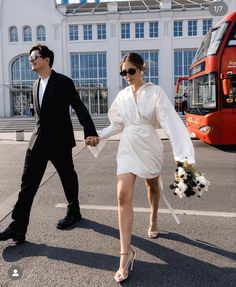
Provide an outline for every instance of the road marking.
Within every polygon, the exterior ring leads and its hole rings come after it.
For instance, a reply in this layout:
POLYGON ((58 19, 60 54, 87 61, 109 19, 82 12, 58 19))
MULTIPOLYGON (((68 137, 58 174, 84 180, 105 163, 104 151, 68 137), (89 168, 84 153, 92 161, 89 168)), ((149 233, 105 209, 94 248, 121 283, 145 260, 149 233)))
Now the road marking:
MULTIPOLYGON (((176 214, 196 215, 206 216, 225 217, 235 218, 236 217, 236 213, 230 212, 222 212, 193 210, 176 210, 177 209, 174 210, 176 214)), ((94 205, 80 205, 80 209, 93 210, 113 211, 117 211, 118 210, 116 206, 112 206, 94 205)), ((134 211, 137 212, 149 213, 151 208, 134 207, 134 211)), ((171 213, 169 209, 158 209, 158 213, 168 214, 171 213)), ((59 203, 54 207, 61 208, 66 208, 67 206, 68 205, 63 203, 59 203)))
MULTIPOLYGON (((190 210, 174 210, 175 214, 188 215, 193 215, 210 216, 221 217, 234 218, 236 217, 236 213, 232 212, 220 212, 210 211, 190 210)), ((19 192, 20 191, 17 191, 0 204, 0 222, 9 215, 12 211, 17 199, 19 192)), ((113 211, 117 211, 117 207, 115 206, 110 206, 88 205, 81 205, 81 209, 94 210, 101 210, 105 211, 108 210, 113 211)), ((78 143, 76 147, 73 151, 73 156, 75 156, 79 154, 86 146, 85 146, 83 141, 79 143, 78 143)), ((53 172, 48 174, 46 173, 40 185, 40 187, 53 177, 56 173, 56 171, 53 172)), ((134 207, 134 211, 137 212, 149 213, 150 209, 148 208, 134 207)), ((159 209, 158 211, 159 213, 168 214, 172 212, 168 209, 159 209)), ((61 208, 65 208, 68 206, 64 203, 60 203, 55 206, 61 208)), ((24 142, 20 143, 24 144, 24 142)), ((19 142, 16 143, 19 144, 19 142)))
POLYGON ((11 140, 4 140, 0 139, 0 146, 2 144, 6 144, 19 145, 20 144, 21 145, 28 144, 28 142, 22 141, 18 141, 20 142, 16 141, 18 142, 11 140))
MULTIPOLYGON (((220 212, 212 211, 190 210, 180 210, 176 209, 174 210, 176 214, 185 215, 193 215, 206 216, 219 217, 236 218, 236 213, 230 212, 220 212)), ((0 222, 10 214, 13 209, 14 206, 18 195, 18 192, 16 192, 2 203, 1 205, 0 203, 0 222)), ((116 206, 93 205, 80 205, 80 209, 91 210, 113 211, 114 211, 118 210, 116 206)), ((149 208, 135 207, 134 206, 134 211, 136 212, 149 213, 150 209, 149 208)), ((169 214, 171 213, 169 209, 163 209, 159 208, 157 213, 164 214, 169 214)), ((67 204, 63 203, 59 203, 54 207, 59 208, 66 208, 67 204)), ((50 174, 49 176, 45 178, 45 182, 46 181, 52 176, 50 174)))

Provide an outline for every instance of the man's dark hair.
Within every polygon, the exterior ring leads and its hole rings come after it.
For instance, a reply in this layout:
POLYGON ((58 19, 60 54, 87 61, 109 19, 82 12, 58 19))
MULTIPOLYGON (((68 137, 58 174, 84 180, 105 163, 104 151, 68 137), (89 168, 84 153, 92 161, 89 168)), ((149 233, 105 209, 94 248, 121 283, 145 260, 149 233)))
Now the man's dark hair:
POLYGON ((34 51, 39 51, 39 53, 43 59, 48 58, 49 58, 49 64, 50 68, 52 68, 54 61, 54 55, 53 51, 49 49, 46 45, 36 44, 38 45, 33 46, 30 50, 30 54, 34 51))

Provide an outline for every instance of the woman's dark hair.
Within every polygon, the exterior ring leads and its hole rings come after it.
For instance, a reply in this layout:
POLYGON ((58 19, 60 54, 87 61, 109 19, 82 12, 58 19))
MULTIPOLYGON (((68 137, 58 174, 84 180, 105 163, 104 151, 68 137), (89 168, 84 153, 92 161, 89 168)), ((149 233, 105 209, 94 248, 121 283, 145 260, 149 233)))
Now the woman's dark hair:
POLYGON ((141 70, 144 71, 145 67, 144 66, 144 61, 142 57, 138 54, 133 52, 126 54, 122 59, 120 63, 120 70, 122 70, 122 65, 127 61, 131 63, 136 67, 141 70))
POLYGON ((49 63, 50 69, 53 65, 54 59, 54 55, 53 51, 48 48, 47 46, 39 44, 38 44, 34 46, 30 49, 30 55, 31 53, 31 52, 36 50, 40 52, 39 53, 43 59, 48 58, 49 58, 49 63))

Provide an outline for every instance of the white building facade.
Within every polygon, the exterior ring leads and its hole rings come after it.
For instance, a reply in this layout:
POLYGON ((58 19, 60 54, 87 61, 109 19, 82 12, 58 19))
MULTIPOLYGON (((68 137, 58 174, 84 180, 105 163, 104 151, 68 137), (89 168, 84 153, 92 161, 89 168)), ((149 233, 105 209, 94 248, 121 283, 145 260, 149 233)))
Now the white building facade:
MULTIPOLYGON (((214 0, 174 0, 109 1, 105 2, 99 1, 75 3, 66 3, 69 1, 41 0, 0 0, 0 113, 0 117, 25 116, 29 115, 29 106, 32 100, 32 84, 37 77, 31 70, 28 61, 29 51, 31 47, 37 43, 45 44, 54 51, 55 59, 53 69, 72 78, 81 97, 91 114, 106 114, 110 105, 119 91, 126 84, 119 74, 119 64, 123 54, 131 51, 140 53, 144 58, 147 68, 145 80, 161 85, 166 92, 170 100, 174 103, 175 93, 175 82, 178 77, 188 76, 188 70, 196 51, 208 29, 222 18, 209 13, 209 6, 214 0)), ((236 9, 236 0, 224 0, 228 7, 227 13, 236 9)))

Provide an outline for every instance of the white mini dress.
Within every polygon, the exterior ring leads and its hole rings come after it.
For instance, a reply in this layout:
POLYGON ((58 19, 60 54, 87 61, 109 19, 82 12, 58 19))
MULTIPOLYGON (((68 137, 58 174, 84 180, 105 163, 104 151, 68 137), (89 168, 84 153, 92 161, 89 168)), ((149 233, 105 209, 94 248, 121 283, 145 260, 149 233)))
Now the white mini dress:
POLYGON ((195 163, 194 153, 194 149, 188 132, 182 121, 164 92, 161 87, 152 83, 145 83, 137 90, 135 98, 131 85, 120 91, 109 109, 108 116, 110 121, 110 125, 99 132, 102 141, 95 147, 89 148, 96 157, 103 147, 105 142, 109 137, 122 132, 117 153, 117 174, 128 173, 132 173, 142 178, 153 178, 161 174, 163 162, 163 146, 160 138, 157 132, 156 128, 159 123, 169 138, 172 148, 175 161, 183 161, 186 159, 191 163, 195 163))

